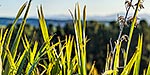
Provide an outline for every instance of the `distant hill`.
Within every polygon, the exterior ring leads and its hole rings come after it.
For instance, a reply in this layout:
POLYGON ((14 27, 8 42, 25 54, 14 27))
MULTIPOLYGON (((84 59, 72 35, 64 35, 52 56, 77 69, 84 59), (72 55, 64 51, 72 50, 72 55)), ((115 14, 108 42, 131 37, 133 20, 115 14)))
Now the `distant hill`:
MULTIPOLYGON (((89 16, 88 19, 91 20, 104 21, 110 22, 111 21, 117 21, 117 14, 111 14, 113 15, 103 16, 89 16)), ((142 19, 146 20, 150 25, 150 14, 139 14, 138 16, 139 20, 144 20, 142 19)), ((122 14, 118 14, 124 16, 126 14, 120 13, 122 14)), ((129 17, 131 15, 130 13, 129 17)))
MULTIPOLYGON (((67 23, 72 23, 72 20, 58 20, 46 19, 46 21, 47 25, 52 24, 57 26, 58 25, 63 26, 67 23)), ((14 18, 0 18, 0 25, 5 25, 12 24, 14 20, 14 18)), ((39 20, 35 18, 28 18, 27 20, 27 24, 28 24, 38 27, 39 25, 39 20)), ((22 22, 22 19, 19 19, 17 23, 18 23, 18 24, 22 22)))
MULTIPOLYGON (((63 26, 67 23, 72 23, 72 20, 70 15, 55 15, 53 16, 46 16, 46 22, 48 26, 50 24, 63 26)), ((103 16, 87 16, 87 20, 94 20, 104 23, 109 23, 111 21, 116 21, 117 19, 117 14, 111 14, 113 15, 103 16)), ((13 23, 14 19, 15 18, 8 18, 0 17, 0 25, 7 25, 13 23)), ((39 22, 37 18, 28 18, 27 21, 27 23, 32 25, 35 26, 39 26, 39 22)), ((150 24, 150 15, 148 14, 140 14, 138 18, 141 20, 144 19, 150 24)), ((21 23, 22 19, 19 19, 17 23, 21 23)), ((120 15, 125 15, 122 13, 120 13, 120 15)))
MULTIPOLYGON (((110 14, 112 15, 102 16, 97 15, 93 16, 87 16, 87 20, 94 20, 102 22, 106 23, 104 22, 116 21, 117 19, 117 14, 110 14)), ((60 20, 68 20, 72 19, 70 15, 56 15, 52 16, 46 16, 47 19, 51 19, 60 20)), ((145 19, 150 25, 150 14, 139 14, 138 16, 139 20, 145 19)), ((126 14, 124 13, 118 13, 119 15, 123 16, 126 14)), ((131 16, 131 14, 128 15, 131 16)))

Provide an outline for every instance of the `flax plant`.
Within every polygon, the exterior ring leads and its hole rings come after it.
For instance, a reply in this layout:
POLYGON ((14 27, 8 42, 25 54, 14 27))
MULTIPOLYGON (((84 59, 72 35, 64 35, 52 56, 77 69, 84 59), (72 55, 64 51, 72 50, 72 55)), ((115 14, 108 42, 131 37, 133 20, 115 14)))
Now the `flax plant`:
POLYGON ((3 75, 9 75, 7 74, 12 75, 13 75, 17 74, 19 66, 21 65, 19 64, 23 61, 15 60, 16 58, 17 49, 22 35, 22 33, 24 29, 24 27, 26 23, 26 19, 30 8, 31 2, 31 0, 28 2, 28 6, 27 3, 27 2, 23 4, 23 5, 20 9, 16 17, 16 19, 15 19, 13 24, 8 32, 7 36, 2 38, 6 38, 5 43, 4 41, 4 46, 2 52, 3 52, 2 56, 3 54, 2 60, 3 58, 3 65, 6 61, 5 69, 3 73, 3 75), (25 8, 26 6, 26 11, 22 22, 19 29, 16 37, 11 48, 9 48, 10 42, 12 35, 12 34, 14 30, 15 25, 19 18, 25 8), (6 55, 7 57, 8 60, 6 60, 6 55))
MULTIPOLYGON (((69 10, 73 20, 74 30, 75 34, 73 35, 66 35, 64 40, 60 40, 61 37, 58 37, 58 41, 55 43, 51 42, 54 35, 49 35, 48 30, 44 16, 44 12, 42 6, 42 4, 38 9, 37 7, 37 11, 39 19, 40 27, 44 43, 40 46, 38 40, 30 42, 26 35, 24 34, 23 33, 26 22, 27 16, 29 12, 32 0, 29 0, 29 2, 24 3, 21 8, 20 8, 16 17, 10 29, 5 29, 5 31, 1 28, 0 35, 0 75, 22 75, 20 74, 30 75, 71 75, 75 74, 80 75, 88 75, 87 71, 86 50, 86 46, 88 41, 89 41, 86 36, 86 6, 84 6, 83 13, 83 20, 81 19, 80 12, 80 8, 79 4, 75 4, 74 16, 70 10, 69 10), (12 38, 15 27, 16 24, 20 16, 25 10, 25 13, 23 19, 16 36, 15 35, 15 40, 11 40, 12 38), (22 43, 24 48, 24 52, 18 52, 21 54, 17 56, 19 43, 22 43), (10 46, 10 42, 12 41, 13 42, 11 48, 10 46), (42 70, 38 67, 42 67, 42 70), (47 59, 48 61, 44 60, 47 59)), ((115 48, 110 50, 112 51, 107 50, 106 64, 104 73, 101 74, 104 75, 127 75, 131 74, 132 69, 133 67, 133 75, 139 75, 140 65, 142 55, 143 35, 139 34, 138 40, 137 47, 129 62, 127 62, 128 52, 130 48, 130 45, 134 29, 136 24, 137 18, 138 10, 143 7, 141 3, 142 3, 141 0, 138 0, 137 4, 133 5, 132 4, 132 0, 130 1, 126 1, 125 4, 127 4, 127 12, 125 17, 121 16, 117 17, 120 24, 120 30, 118 38, 116 42, 115 43, 115 48), (133 8, 136 7, 134 15, 132 19, 129 20, 133 23, 131 23, 131 27, 130 29, 129 36, 122 33, 124 26, 128 26, 127 21, 130 21, 127 19, 128 13, 131 7, 133 8), (125 66, 121 67, 120 60, 120 55, 122 44, 123 41, 127 41, 127 48, 125 52, 124 50, 124 65, 125 66), (120 68, 124 69, 120 72, 119 68, 120 68)), ((91 66, 91 70, 89 71, 89 75, 97 75, 97 72, 93 72, 95 71, 95 67, 94 67, 96 62, 94 61, 93 65, 91 66)), ((149 75, 150 73, 150 64, 149 62, 148 68, 144 70, 143 74, 145 75, 149 75)), ((107 48, 109 48, 109 45, 107 45, 107 48)))
POLYGON ((134 14, 133 19, 130 30, 128 42, 126 51, 125 60, 125 64, 126 66, 128 54, 129 50, 132 37, 134 29, 136 25, 137 21, 138 10, 142 8, 140 7, 142 4, 141 5, 142 1, 143 0, 138 0, 138 4, 137 2, 136 7, 134 14))
POLYGON ((86 66, 86 44, 88 40, 87 39, 85 36, 86 26, 86 6, 84 6, 83 15, 83 24, 82 26, 80 15, 80 9, 79 4, 76 4, 75 7, 75 11, 74 16, 72 15, 74 25, 76 40, 76 44, 75 42, 76 46, 78 55, 78 70, 79 74, 83 75, 87 75, 86 66))
MULTIPOLYGON (((54 45, 50 43, 46 43, 49 45, 46 48, 47 55, 49 60, 49 63, 45 62, 45 64, 39 64, 45 68, 46 75, 47 74, 51 74, 70 75, 74 73, 80 74, 83 75, 87 75, 86 66, 86 44, 88 40, 87 39, 85 35, 86 29, 86 6, 84 7, 83 14, 83 25, 80 16, 80 8, 78 4, 77 4, 75 8, 75 12, 74 15, 75 15, 74 17, 70 10, 70 12, 73 18, 74 27, 75 31, 75 39, 71 36, 66 36, 66 39, 63 41, 61 41, 58 37, 58 44, 59 48, 58 49, 54 47, 52 48, 50 47, 54 45), (72 57, 72 52, 75 52, 75 55, 73 56, 72 57), (64 44, 61 43, 64 42, 64 44), (49 65, 44 65, 47 64, 49 65)), ((45 22, 43 11, 41 6, 39 10, 38 8, 38 14, 39 18, 40 26, 42 33, 44 41, 46 42, 49 37, 48 30, 46 24, 46 20, 45 22)), ((93 72, 92 69, 91 72, 93 72)), ((43 72, 44 74, 44 71, 43 72)))
POLYGON ((115 44, 115 46, 111 54, 108 49, 107 51, 107 53, 108 51, 106 60, 105 73, 104 71, 103 75, 109 74, 108 75, 114 74, 112 75, 118 75, 119 71, 118 67, 119 68, 123 68, 123 71, 119 74, 124 75, 129 75, 131 71, 131 70, 134 66, 133 73, 133 75, 139 75, 140 66, 142 51, 143 35, 139 35, 138 43, 137 48, 137 49, 134 53, 132 57, 129 61, 128 63, 127 60, 129 50, 132 37, 134 29, 137 25, 137 15, 139 10, 143 8, 144 8, 142 4, 143 2, 142 0, 138 0, 138 2, 134 5, 132 4, 132 0, 130 1, 126 0, 128 1, 125 2, 126 6, 127 13, 126 13, 125 17, 121 16, 118 17, 118 20, 120 24, 120 32, 117 40, 115 44), (124 67, 120 66, 119 61, 120 63, 119 59, 120 55, 121 45, 123 41, 128 41, 127 43, 127 47, 126 52, 125 50, 123 54, 124 60, 124 67), (130 29, 129 36, 125 34, 122 34, 124 26, 129 26, 128 21, 132 22, 131 23, 130 29), (131 7, 134 9, 135 6, 136 8, 134 14, 134 16, 133 17, 129 19, 127 16, 128 16, 128 13, 131 7), (113 66, 113 70, 112 68, 113 66))

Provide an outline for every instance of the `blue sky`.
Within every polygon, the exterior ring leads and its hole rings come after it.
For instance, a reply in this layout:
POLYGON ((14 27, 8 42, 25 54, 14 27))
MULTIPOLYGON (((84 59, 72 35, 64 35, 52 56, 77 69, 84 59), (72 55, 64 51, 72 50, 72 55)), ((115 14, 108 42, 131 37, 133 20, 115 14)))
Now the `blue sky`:
MULTIPOLYGON (((43 6, 43 7, 45 15, 49 16, 56 15, 67 15, 69 14, 68 9, 69 9, 73 10, 74 8, 75 3, 77 3, 77 1, 80 5, 82 9, 85 4, 87 7, 87 15, 91 16, 102 15, 106 16, 107 15, 116 14, 120 12, 125 12, 124 1, 126 0, 33 0, 32 3, 31 9, 29 15, 29 17, 37 16, 37 10, 36 12, 37 5, 38 7, 41 3, 43 6)), ((16 14, 21 5, 25 2, 29 0, 0 0, 0 17, 15 17, 16 14)), ((144 4, 145 8, 145 9, 140 11, 140 13, 145 13, 150 14, 150 0, 145 0, 144 4)), ((136 1, 138 0, 133 0, 136 1)))

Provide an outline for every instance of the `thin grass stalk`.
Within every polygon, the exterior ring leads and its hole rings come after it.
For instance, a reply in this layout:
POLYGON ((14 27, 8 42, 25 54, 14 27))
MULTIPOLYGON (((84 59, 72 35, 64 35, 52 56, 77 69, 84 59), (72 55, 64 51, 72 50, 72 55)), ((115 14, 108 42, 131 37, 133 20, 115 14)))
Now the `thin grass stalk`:
POLYGON ((137 6, 135 10, 134 16, 133 17, 133 21, 131 25, 129 36, 127 47, 126 51, 125 60, 124 66, 126 66, 128 55, 129 50, 130 46, 133 33, 134 28, 136 23, 138 12, 139 7, 141 0, 138 0, 137 6))
POLYGON ((143 70, 143 75, 146 75, 146 69, 143 70))
POLYGON ((45 52, 41 52, 46 49, 47 46, 48 48, 48 44, 46 43, 44 43, 41 47, 37 53, 33 62, 29 69, 26 70, 26 73, 29 75, 31 75, 34 69, 38 63, 40 59, 42 56, 42 54, 45 52))
POLYGON ((79 64, 80 60, 79 59, 77 47, 76 41, 74 41, 75 54, 77 55, 77 62, 78 74, 81 74, 81 69, 79 64))
POLYGON ((76 68, 77 70, 77 61, 76 63, 77 59, 77 55, 75 55, 72 60, 72 65, 71 63, 72 67, 71 66, 72 73, 73 73, 77 72, 76 68))
POLYGON ((7 49, 9 48, 5 49, 5 51, 7 54, 8 61, 10 65, 8 66, 12 67, 7 70, 4 70, 7 71, 8 74, 15 75, 16 73, 16 67, 14 61, 14 60, 11 53, 9 49, 7 49))
POLYGON ((89 75, 92 75, 93 71, 94 71, 95 61, 94 62, 89 73, 89 75))
POLYGON ((31 60, 35 60, 31 58, 34 58, 30 56, 32 55, 33 56, 35 55, 31 54, 31 50, 29 42, 27 39, 27 38, 23 39, 22 38, 23 45, 25 49, 25 52, 26 50, 29 57, 29 62, 27 64, 26 68, 25 73, 27 73, 27 71, 31 66, 32 63, 33 65, 33 61, 31 60))
POLYGON ((0 75, 2 75, 2 69, 3 71, 2 63, 1 54, 0 57, 0 75))
POLYGON ((40 28, 41 28, 44 41, 46 42, 49 38, 48 30, 46 24, 44 17, 42 6, 40 6, 40 9, 37 9, 38 13, 39 20, 40 24, 40 28))
POLYGON ((138 52, 136 51, 132 57, 129 62, 125 67, 122 72, 121 75, 129 75, 130 72, 132 67, 135 62, 137 58, 138 52))
MULTIPOLYGON (((120 30, 117 41, 117 44, 119 44, 119 39, 120 41, 121 37, 124 27, 125 26, 121 24, 120 26, 120 30)), ((112 55, 113 53, 111 64, 110 68, 112 68, 113 63, 114 59, 115 52, 116 47, 116 45, 113 50, 113 51, 112 55)), ((126 22, 130 8, 132 7, 130 5, 126 12, 125 16, 124 20, 125 18, 125 22, 126 22)), ((131 2, 132 5, 132 1, 134 0, 129 1, 131 2)), ((125 52, 124 51, 124 53, 125 53, 125 52)))
POLYGON ((77 13, 78 11, 77 16, 78 14, 77 21, 77 26, 78 24, 77 28, 78 26, 78 31, 79 37, 78 38, 79 42, 79 46, 83 41, 82 37, 83 39, 82 34, 83 36, 82 25, 80 17, 80 7, 78 3, 77 5, 78 9, 77 13))
POLYGON ((109 50, 109 44, 107 44, 107 54, 105 66, 105 71, 109 70, 110 64, 110 60, 111 58, 109 50))
MULTIPOLYGON (((85 36, 83 39, 83 32, 85 35, 84 30, 81 29, 84 29, 84 26, 82 26, 80 16, 80 8, 78 3, 77 8, 78 8, 77 11, 78 9, 77 14, 75 12, 75 17, 78 16, 77 19, 75 27, 76 33, 76 37, 77 41, 76 39, 77 43, 78 55, 80 55, 79 60, 79 65, 81 66, 80 71, 81 69, 81 74, 83 75, 87 75, 86 72, 86 52, 85 54, 86 50, 86 43, 85 45, 86 41, 85 36)), ((85 18, 85 13, 84 14, 84 20, 85 18)), ((85 25, 87 24, 82 24, 85 25)), ((85 7, 84 10, 85 11, 85 7)))
POLYGON ((142 40, 143 36, 142 34, 141 36, 139 35, 139 36, 138 48, 137 49, 139 50, 139 54, 137 60, 135 61, 134 68, 133 75, 139 75, 140 65, 142 52, 142 48, 143 38, 142 40))
MULTIPOLYGON (((77 41, 76 39, 77 43, 78 55, 81 55, 77 58, 79 58, 79 66, 81 66, 80 71, 81 69, 81 74, 83 75, 87 75, 86 72, 86 43, 85 45, 86 42, 84 30, 85 32, 84 27, 85 25, 86 27, 86 23, 82 24, 84 25, 82 27, 80 16, 80 8, 78 3, 77 8, 78 8, 77 11, 78 10, 76 14, 76 9, 75 10, 75 18, 76 22, 75 25, 76 23, 75 27, 76 37, 77 41), (76 17, 77 16, 79 17, 76 17)), ((86 12, 86 8, 84 6, 84 15, 83 16, 84 20, 86 20, 85 15, 86 15, 85 10, 86 12)))
POLYGON ((0 57, 0 75, 2 75, 3 65, 2 67, 2 63, 1 54, 0 57))
MULTIPOLYGON (((64 45, 62 46, 61 42, 60 44, 61 41, 59 37, 58 39, 59 44, 60 42, 59 47, 60 53, 59 54, 60 60, 62 65, 60 66, 62 70, 62 74, 64 75, 68 75, 66 74, 67 70, 66 72, 66 67, 65 62, 66 64, 65 60, 66 60, 64 52, 63 51, 65 47, 66 49, 66 46, 64 45)), ((66 40, 66 42, 67 42, 67 41, 66 40)), ((65 42, 65 44, 66 44, 66 43, 65 42)))
POLYGON ((27 17, 28 15, 31 4, 31 1, 33 0, 30 0, 27 7, 25 14, 23 18, 23 20, 21 24, 16 37, 13 43, 11 50, 13 57, 13 59, 15 59, 17 51, 17 49, 19 45, 20 40, 25 26, 27 17))
POLYGON ((146 75, 150 75, 150 61, 148 66, 146 75))
POLYGON ((20 16, 24 10, 27 4, 27 2, 23 4, 21 8, 20 8, 16 17, 8 33, 5 45, 7 48, 9 44, 12 36, 12 34, 14 30, 14 28, 20 16))
MULTIPOLYGON (((39 61, 39 62, 42 56, 44 56, 47 53, 47 49, 46 48, 49 47, 49 42, 50 42, 51 38, 47 40, 47 42, 44 42, 44 43, 38 51, 34 59, 33 64, 31 64, 31 67, 27 69, 27 74, 29 74, 30 75, 31 73, 34 73, 34 71, 39 61)), ((52 50, 55 47, 59 45, 59 42, 51 46, 49 50, 52 50)), ((59 66, 59 59, 57 59, 57 61, 56 60, 52 62, 53 63, 54 62, 54 63, 56 66, 59 66), (55 63, 55 62, 57 62, 55 63)), ((53 51, 53 52, 55 52, 53 51)), ((54 68, 56 68, 54 67, 54 68)), ((52 75, 53 75, 53 74, 52 75)))
MULTIPOLYGON (((136 62, 138 59, 141 53, 140 53, 142 49, 142 42, 143 38, 142 35, 140 36, 139 37, 137 49, 134 53, 128 64, 126 65, 121 74, 122 75, 129 75, 132 68, 135 63, 136 65, 136 62)), ((139 67, 135 67, 137 68, 139 67)), ((136 74, 135 72, 134 74, 136 74)), ((138 70, 139 69, 137 69, 137 70, 138 70)))
POLYGON ((1 56, 2 54, 3 47, 2 44, 2 39, 3 35, 2 37, 3 33, 3 29, 1 29, 0 36, 0 75, 2 74, 2 69, 3 69, 1 56))
POLYGON ((2 41, 3 37, 3 29, 1 29, 0 32, 0 43, 2 41))
MULTIPOLYGON (((27 15, 31 4, 31 0, 30 0, 27 7, 23 20, 19 29, 17 33, 17 35, 14 41, 10 51, 11 51, 12 54, 12 58, 14 59, 9 58, 10 56, 11 58, 10 53, 8 56, 7 54, 8 58, 14 61, 12 62, 14 62, 16 56, 17 50, 20 40, 21 37, 23 32, 26 21, 27 15)), ((9 72, 4 72, 4 75, 5 75, 9 74, 7 73, 10 72, 11 68, 8 69, 9 66, 7 62, 6 64, 5 71, 7 70, 9 72)), ((9 52, 8 49, 9 51, 8 47, 8 43, 9 41, 10 43, 9 39, 10 40, 9 38, 12 38, 10 37, 8 38, 8 42, 7 41, 6 43, 6 47, 8 48, 5 48, 7 53, 9 53, 9 52)), ((21 6, 21 10, 18 12, 22 12, 24 10, 22 9, 26 7, 25 6, 24 4, 22 8, 21 6)), ((18 14, 21 15, 21 13, 18 14)), ((10 34, 12 35, 11 32, 10 34)), ((16 69, 15 66, 14 68, 16 69)), ((17 72, 13 73, 14 74, 17 72)), ((11 63, 10 65, 12 65, 11 63)), ((17 16, 18 18, 18 15, 17 16)), ((12 31, 13 31, 13 30, 12 29, 12 31)))
POLYGON ((22 41, 25 48, 24 52, 22 54, 17 62, 15 63, 17 67, 17 74, 21 74, 24 66, 25 61, 26 62, 29 52, 29 47, 28 49, 25 45, 24 39, 22 37, 22 41))
POLYGON ((73 43, 74 38, 71 38, 71 36, 69 36, 68 41, 66 38, 66 49, 67 61, 67 75, 68 75, 72 74, 71 63, 72 65, 71 60, 71 55, 72 51, 73 43))
MULTIPOLYGON (((84 6, 83 13, 83 25, 84 23, 83 28, 83 39, 87 38, 86 37, 85 35, 87 23, 86 25, 86 6, 84 6)), ((84 42, 84 44, 85 44, 85 43, 84 42)))
POLYGON ((84 48, 84 55, 83 59, 84 57, 83 64, 83 71, 85 75, 87 74, 86 67, 86 45, 87 41, 85 40, 87 40, 85 35, 87 34, 85 34, 86 30, 86 6, 84 6, 83 13, 83 38, 84 44, 83 42, 84 48))
MULTIPOLYGON (((16 24, 20 16, 24 10, 27 4, 27 2, 23 4, 21 8, 20 8, 16 17, 14 21, 12 26, 11 27, 6 37, 6 41, 5 42, 4 47, 9 48, 9 46, 12 35, 13 32, 16 24)), ((5 63, 6 55, 6 53, 3 53, 2 57, 3 63, 5 63)))
MULTIPOLYGON (((42 6, 40 6, 40 9, 37 9, 38 13, 39 20, 40 24, 40 26, 42 33, 44 41, 44 42, 48 42, 47 41, 49 38, 48 30, 46 24, 46 20, 45 22, 43 11, 42 6)), ((53 62, 55 58, 55 56, 54 58, 55 53, 52 53, 50 49, 50 42, 48 46, 46 49, 47 49, 47 53, 49 61, 50 63, 52 61, 53 62)))
MULTIPOLYGON (((117 70, 118 70, 119 64, 119 58, 121 46, 122 42, 118 43, 120 44, 116 44, 116 50, 114 62, 114 68, 112 69, 117 70)), ((112 74, 114 75, 118 75, 118 72, 116 71, 112 74)))
POLYGON ((81 54, 80 49, 80 45, 79 41, 80 43, 79 38, 81 36, 77 35, 79 34, 79 29, 77 25, 78 25, 78 21, 76 21, 75 26, 75 30, 76 34, 75 32, 76 35, 76 39, 77 43, 76 41, 78 54, 79 58, 78 56, 79 60, 79 65, 81 68, 81 54))
POLYGON ((4 35, 3 35, 3 30, 2 29, 0 34, 0 57, 3 54, 3 46, 4 46, 4 42, 5 42, 6 36, 7 35, 8 29, 6 29, 6 31, 5 31, 4 35), (3 36, 2 35, 3 35, 3 36))
MULTIPOLYGON (((83 74, 84 72, 82 71, 86 71, 82 69, 84 69, 83 63, 84 63, 83 59, 86 59, 83 57, 87 55, 84 54, 84 47, 83 49, 84 40, 83 42, 84 39, 83 38, 84 34, 83 36, 82 26, 80 18, 80 8, 78 4, 77 5, 77 6, 75 4, 75 11, 74 16, 75 14, 74 18, 71 12, 70 10, 70 12, 73 19, 74 27, 75 31, 75 35, 76 39, 75 46, 73 47, 77 47, 77 53, 75 49, 75 51, 78 55, 77 59, 79 60, 77 60, 78 66, 78 74, 83 74), (77 11, 76 8, 76 6, 77 7, 77 11), (82 59, 81 57, 82 55, 82 59)), ((84 20, 86 20, 85 15, 87 14, 84 14, 84 20)))
POLYGON ((48 68, 46 73, 47 75, 51 75, 52 67, 53 69, 54 64, 50 63, 49 62, 48 68))
POLYGON ((86 66, 86 42, 87 44, 86 39, 85 37, 83 45, 82 58, 82 66, 83 74, 86 75, 87 75, 86 66))
POLYGON ((76 40, 75 44, 78 45, 74 47, 77 47, 78 59, 78 65, 79 63, 78 68, 78 73, 81 74, 81 59, 80 50, 78 36, 79 38, 78 34, 77 23, 77 17, 76 8, 76 4, 75 7, 75 14, 74 12, 75 16, 74 27, 76 40))

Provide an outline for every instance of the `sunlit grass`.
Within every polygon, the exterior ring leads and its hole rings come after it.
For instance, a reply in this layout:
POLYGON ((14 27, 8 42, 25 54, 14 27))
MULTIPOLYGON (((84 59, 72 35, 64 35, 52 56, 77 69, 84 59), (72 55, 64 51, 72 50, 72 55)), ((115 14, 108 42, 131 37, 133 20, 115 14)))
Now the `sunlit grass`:
MULTIPOLYGON (((30 1, 23 4, 21 8, 20 8, 16 17, 13 24, 10 29, 1 30, 0 33, 0 73, 4 75, 14 75, 18 74, 35 75, 73 75, 71 74, 85 75, 89 74, 90 75, 98 75, 97 68, 96 70, 95 65, 96 61, 94 61, 93 65, 89 65, 89 63, 87 63, 86 52, 87 48, 86 50, 87 43, 89 40, 85 34, 86 34, 86 6, 84 6, 83 11, 83 19, 82 21, 80 12, 81 13, 79 4, 76 4, 75 7, 74 14, 70 11, 73 21, 75 34, 73 35, 66 35, 64 40, 59 39, 62 37, 59 37, 57 42, 54 43, 51 41, 54 36, 54 35, 49 35, 48 30, 44 16, 44 13, 42 7, 37 8, 37 12, 39 19, 40 27, 44 43, 40 46, 38 41, 37 40, 33 42, 29 41, 28 35, 23 34, 24 29, 26 22, 27 16, 29 12, 31 4, 31 0, 30 1), (14 28, 20 16, 23 12, 24 11, 26 12, 25 13, 21 24, 16 36, 12 35, 14 31, 14 28), (20 43, 22 43, 24 48, 23 52, 19 52, 18 47, 20 43), (12 36, 14 36, 15 40, 11 40, 12 36), (9 45, 11 41, 13 42, 12 46, 9 45), (21 55, 17 55, 17 52, 21 53, 19 54, 21 55), (42 71, 39 67, 38 66, 42 67, 42 71), (90 69, 88 74, 87 69, 90 69)), ((120 64, 120 54, 123 40, 117 40, 117 42, 115 42, 115 49, 114 58, 113 58, 108 48, 107 52, 105 71, 101 74, 106 75, 118 75, 119 73, 122 75, 129 75, 133 70, 133 75, 139 75, 140 66, 142 53, 143 39, 143 35, 139 34, 137 46, 135 51, 131 58, 130 57, 129 62, 127 62, 128 52, 129 50, 132 37, 137 14, 140 4, 141 0, 138 0, 138 2, 134 15, 133 20, 130 31, 129 36, 127 47, 127 49, 124 53, 125 61, 122 72, 119 72, 120 64)), ((148 75, 150 74, 150 64, 149 64, 147 69, 144 70, 143 74, 148 75)))

